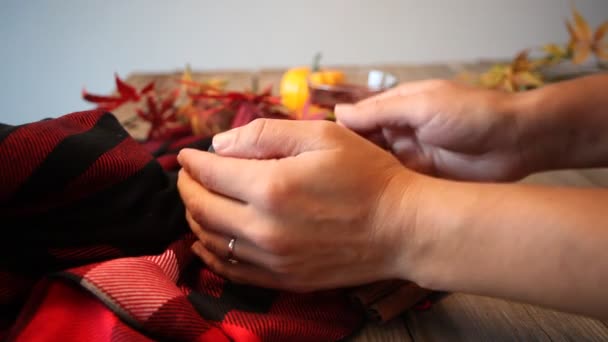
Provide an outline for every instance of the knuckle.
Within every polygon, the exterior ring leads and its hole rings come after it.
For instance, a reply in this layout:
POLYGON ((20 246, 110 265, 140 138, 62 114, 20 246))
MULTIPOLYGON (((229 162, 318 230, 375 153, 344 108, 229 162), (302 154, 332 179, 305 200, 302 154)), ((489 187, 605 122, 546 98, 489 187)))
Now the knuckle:
POLYGON ((211 188, 212 189, 216 188, 217 180, 215 176, 216 175, 216 171, 214 169, 214 165, 212 164, 208 164, 207 166, 198 170, 196 176, 199 182, 207 188, 211 188))
POLYGON ((277 274, 279 274, 285 276, 293 275, 298 268, 296 264, 285 257, 281 258, 281 257, 275 260, 270 267, 277 274))
POLYGON ((192 222, 191 227, 194 228, 198 228, 196 227, 192 227, 193 226, 197 224, 200 225, 200 224, 205 222, 206 212, 205 214, 205 209, 204 205, 197 204, 197 205, 190 207, 189 209, 192 222))
POLYGON ((268 210, 273 211, 279 210, 282 206, 289 195, 290 190, 290 186, 287 181, 283 178, 279 177, 272 177, 267 181, 261 184, 258 189, 259 197, 262 207, 268 210))
POLYGON ((247 279, 240 274, 236 269, 231 269, 233 268, 226 267, 225 271, 223 275, 227 278, 236 283, 243 284, 247 283, 247 279))
POLYGON ((247 142, 254 146, 258 146, 262 140, 264 135, 267 130, 267 125, 268 127, 269 120, 264 118, 259 118, 254 120, 250 123, 247 131, 247 135, 251 140, 247 142))
POLYGON ((337 130, 336 131, 337 126, 333 123, 328 121, 320 121, 316 123, 316 132, 317 136, 321 138, 323 140, 330 140, 335 138, 337 130))
POLYGON ((202 232, 199 232, 198 236, 202 246, 206 249, 212 252, 216 252, 214 246, 208 237, 201 231, 202 232))
POLYGON ((215 257, 210 260, 208 260, 207 265, 210 268, 214 271, 220 274, 225 275, 226 275, 226 268, 222 261, 221 261, 215 257))
POLYGON ((288 256, 291 250, 288 242, 286 238, 285 234, 280 234, 275 228, 264 233, 259 234, 256 240, 256 244, 261 248, 272 254, 281 257, 288 256))
POLYGON ((386 102, 386 100, 381 98, 374 98, 373 102, 368 106, 367 107, 372 109, 375 111, 380 111, 384 106, 386 102))

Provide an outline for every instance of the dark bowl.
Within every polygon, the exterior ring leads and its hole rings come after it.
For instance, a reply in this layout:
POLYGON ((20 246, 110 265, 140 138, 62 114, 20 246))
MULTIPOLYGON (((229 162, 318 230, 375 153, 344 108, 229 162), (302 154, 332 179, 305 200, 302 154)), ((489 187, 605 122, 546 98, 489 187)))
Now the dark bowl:
POLYGON ((398 84, 397 78, 392 74, 379 70, 368 70, 346 73, 346 80, 344 84, 336 85, 324 85, 314 84, 309 80, 308 85, 309 89, 310 103, 314 105, 330 109, 333 109, 336 104, 343 103, 355 103, 364 99, 383 92, 393 87, 398 84))

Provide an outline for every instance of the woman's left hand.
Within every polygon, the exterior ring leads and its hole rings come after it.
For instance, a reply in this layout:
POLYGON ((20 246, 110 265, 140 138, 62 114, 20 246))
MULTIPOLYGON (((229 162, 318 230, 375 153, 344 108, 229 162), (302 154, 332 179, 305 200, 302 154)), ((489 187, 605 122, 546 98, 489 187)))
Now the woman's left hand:
POLYGON ((187 218, 191 228, 199 239, 191 248, 214 271, 236 282, 301 292, 357 285, 378 280, 407 276, 408 263, 414 250, 415 215, 421 176, 404 168, 395 157, 347 129, 326 121, 297 121, 258 119, 247 125, 216 136, 213 143, 217 154, 193 150, 182 150, 178 159, 183 168, 179 173, 178 188, 187 210, 187 218), (229 242, 233 237, 235 241, 232 258, 239 262, 230 262, 229 242))

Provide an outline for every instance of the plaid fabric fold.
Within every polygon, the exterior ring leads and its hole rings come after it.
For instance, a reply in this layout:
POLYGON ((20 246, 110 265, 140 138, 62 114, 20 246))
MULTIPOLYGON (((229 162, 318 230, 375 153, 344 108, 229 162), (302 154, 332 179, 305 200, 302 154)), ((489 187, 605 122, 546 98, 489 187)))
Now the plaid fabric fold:
POLYGON ((184 218, 184 209, 176 189, 176 155, 182 147, 207 148, 211 140, 179 135, 169 142, 138 142, 132 139, 111 113, 95 110, 72 114, 19 126, 0 125, 0 212, 5 237, 0 243, 0 339, 31 341, 57 340, 118 341, 176 340, 191 341, 255 341, 340 340, 352 334, 363 322, 364 313, 352 305, 345 290, 298 294, 230 283, 212 272, 189 251, 193 241, 184 218))

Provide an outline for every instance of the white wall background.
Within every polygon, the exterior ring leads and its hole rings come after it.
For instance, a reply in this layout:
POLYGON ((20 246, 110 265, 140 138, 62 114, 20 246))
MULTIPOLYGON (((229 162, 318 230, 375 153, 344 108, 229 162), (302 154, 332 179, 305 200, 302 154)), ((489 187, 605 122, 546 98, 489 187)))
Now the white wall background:
MULTIPOLYGON (((315 51, 322 51, 327 64, 413 63, 511 57, 517 51, 528 46, 568 40, 563 20, 569 16, 569 0, 298 0, 190 0, 157 1, 145 0, 0 0, 0 122, 18 124, 88 108, 79 96, 83 86, 94 92, 110 92, 113 88, 113 72, 123 75, 136 71, 172 71, 189 63, 196 69, 282 67, 308 63, 315 51)), ((577 6, 594 26, 608 18, 608 0, 576 0, 577 6)))

